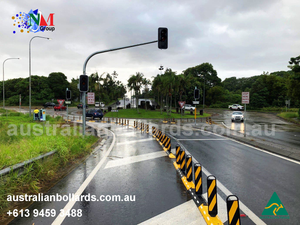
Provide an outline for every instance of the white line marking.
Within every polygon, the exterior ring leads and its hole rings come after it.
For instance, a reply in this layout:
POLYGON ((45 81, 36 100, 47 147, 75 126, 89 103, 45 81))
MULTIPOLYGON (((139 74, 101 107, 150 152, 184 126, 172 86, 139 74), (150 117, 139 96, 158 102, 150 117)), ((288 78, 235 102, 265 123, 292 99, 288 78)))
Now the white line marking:
POLYGON ((150 141, 154 139, 152 137, 150 138, 140 140, 130 141, 121 142, 117 143, 118 147, 120 145, 128 144, 132 144, 140 142, 150 141))
POLYGON ((158 151, 160 152, 156 152, 145 154, 134 156, 128 157, 121 159, 108 161, 104 169, 120 166, 126 165, 134 163, 143 161, 157 158, 161 157, 165 157, 167 156, 165 152, 163 151, 158 151))
MULTIPOLYGON (((255 214, 244 204, 243 204, 241 200, 239 200, 240 208, 255 224, 259 224, 266 225, 266 223, 265 223, 255 214)), ((218 179, 217 181, 217 188, 221 190, 226 196, 233 195, 218 179)), ((207 176, 211 175, 211 174, 208 170, 203 167, 203 171, 206 175, 207 176)))
MULTIPOLYGON (((240 207, 240 208, 255 224, 259 224, 266 225, 260 218, 249 209, 246 205, 241 202, 243 201, 239 201, 240 207)), ((218 189, 220 189, 226 196, 233 195, 218 179, 218 189)), ((212 175, 208 170, 203 167, 203 171, 206 175, 207 176, 212 175)), ((173 137, 175 140, 179 140, 177 139, 173 137)))
MULTIPOLYGON (((221 135, 217 134, 207 131, 204 132, 206 132, 214 135, 219 137, 223 137, 224 138, 232 141, 243 145, 254 149, 268 154, 285 160, 295 163, 299 165, 300 165, 300 162, 286 157, 284 156, 278 155, 278 154, 267 151, 253 146, 239 141, 229 137, 225 137, 221 135)), ((193 129, 200 130, 196 128, 195 128, 193 129)), ((177 138, 172 137, 175 139, 177 138)))
MULTIPOLYGON (((75 196, 80 196, 83 192, 87 186, 91 181, 94 177, 102 165, 105 161, 108 155, 109 155, 115 144, 115 139, 116 141, 115 134, 111 131, 110 131, 113 135, 113 140, 111 145, 107 151, 106 152, 104 156, 101 160, 97 165, 86 179, 79 188, 75 194, 75 196)), ((61 214, 63 213, 60 213, 53 222, 52 225, 60 225, 64 220, 66 216, 66 214, 64 215, 61 214)), ((72 208, 76 202, 74 199, 71 199, 64 208, 63 211, 63 212, 67 212, 67 211, 72 209, 72 208)))
POLYGON ((214 141, 218 140, 225 141, 229 139, 223 139, 225 138, 221 139, 178 139, 176 140, 183 141, 214 141))
POLYGON ((162 224, 166 225, 181 224, 189 224, 194 225, 198 224, 202 225, 206 225, 206 223, 197 207, 195 207, 195 202, 194 204, 193 200, 189 200, 189 201, 184 203, 169 210, 156 216, 149 219, 139 224, 144 225, 153 225, 162 224))
MULTIPOLYGON (((226 202, 218 193, 217 195, 218 212, 218 216, 223 223, 227 221, 227 209, 226 202)), ((208 202, 207 197, 207 192, 205 193, 203 193, 202 196, 206 201, 207 202, 208 202)), ((219 183, 219 181, 217 181, 217 186, 219 183)))

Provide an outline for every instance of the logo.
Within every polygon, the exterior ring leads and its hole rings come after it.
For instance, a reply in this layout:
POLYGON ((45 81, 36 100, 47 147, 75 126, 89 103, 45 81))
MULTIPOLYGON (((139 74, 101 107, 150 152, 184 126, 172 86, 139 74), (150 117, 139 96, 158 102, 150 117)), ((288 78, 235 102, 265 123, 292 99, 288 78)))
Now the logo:
POLYGON ((264 209, 262 213, 262 217, 259 218, 266 219, 289 219, 289 216, 284 206, 278 196, 276 192, 275 191, 264 209))
POLYGON ((35 10, 30 10, 29 13, 22 12, 18 13, 13 16, 12 17, 14 29, 13 31, 14 35, 19 29, 19 32, 24 33, 28 33, 32 32, 34 33, 48 31, 52 31, 52 33, 55 29, 54 24, 54 13, 50 13, 46 21, 45 18, 42 14, 38 9, 35 10))

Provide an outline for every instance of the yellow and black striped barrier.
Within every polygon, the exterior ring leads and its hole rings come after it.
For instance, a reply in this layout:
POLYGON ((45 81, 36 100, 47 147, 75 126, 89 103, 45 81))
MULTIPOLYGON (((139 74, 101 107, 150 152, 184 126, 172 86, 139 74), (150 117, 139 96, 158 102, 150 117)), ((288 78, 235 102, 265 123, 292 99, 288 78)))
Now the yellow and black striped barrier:
POLYGON ((212 125, 212 121, 210 116, 209 119, 209 124, 212 125))
POLYGON ((168 137, 164 134, 163 134, 159 141, 159 144, 162 146, 164 142, 164 140, 168 137))
POLYGON ((210 216, 214 217, 218 214, 217 201, 217 192, 216 177, 213 175, 211 175, 207 177, 207 190, 208 208, 208 212, 210 216))
POLYGON ((202 197, 202 192, 203 194, 202 189, 202 165, 201 167, 200 163, 195 163, 194 166, 194 172, 195 188, 195 192, 198 197, 202 197))
POLYGON ((180 165, 180 159, 181 149, 180 145, 177 145, 176 148, 176 161, 177 165, 181 166, 180 165))
POLYGON ((149 131, 149 124, 147 124, 146 127, 146 132, 148 135, 149 131))
POLYGON ((187 155, 186 158, 186 177, 188 182, 194 181, 193 180, 193 176, 192 171, 193 173, 192 162, 192 157, 191 155, 187 155))
POLYGON ((240 215, 239 204, 239 200, 237 196, 233 195, 229 195, 226 199, 227 207, 228 225, 239 225, 241 224, 240 215), (235 199, 232 199, 233 198, 235 199))
POLYGON ((163 123, 168 123, 168 120, 165 118, 164 117, 163 123))
POLYGON ((185 159, 186 161, 185 157, 185 153, 184 149, 181 153, 180 160, 180 166, 181 172, 185 175, 186 168, 186 164, 184 163, 186 163, 185 159))

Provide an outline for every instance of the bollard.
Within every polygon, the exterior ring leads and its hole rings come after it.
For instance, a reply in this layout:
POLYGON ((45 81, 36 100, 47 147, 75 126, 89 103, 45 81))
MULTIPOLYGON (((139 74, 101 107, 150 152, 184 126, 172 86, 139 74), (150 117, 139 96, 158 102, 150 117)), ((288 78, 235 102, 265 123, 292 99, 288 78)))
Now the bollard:
POLYGON ((227 207, 228 225, 239 225, 241 224, 240 219, 239 200, 238 197, 234 195, 229 195, 226 199, 227 207), (230 199, 230 198, 235 197, 235 200, 230 199))
POLYGON ((171 153, 171 140, 168 136, 165 144, 164 152, 165 151, 169 151, 167 152, 171 153))
POLYGON ((147 124, 146 127, 146 132, 148 135, 149 131, 149 124, 147 124))
POLYGON ((177 145, 176 148, 176 162, 179 166, 180 164, 180 159, 181 149, 180 145, 177 145))
POLYGON ((165 148, 166 147, 166 143, 168 138, 168 136, 165 136, 162 141, 161 146, 162 144, 165 148))
POLYGON ((180 164, 181 164, 180 168, 182 173, 185 174, 186 167, 185 162, 185 152, 184 149, 181 153, 180 160, 180 164))
POLYGON ((213 175, 211 175, 207 177, 207 190, 208 208, 208 212, 211 217, 215 217, 218 213, 217 202, 217 192, 216 177, 213 175))
POLYGON ((193 179, 192 174, 193 169, 192 166, 192 157, 191 155, 187 155, 186 158, 186 177, 188 182, 190 182, 193 180, 192 177, 193 179))
POLYGON ((127 126, 129 126, 129 120, 127 120, 127 126))
POLYGON ((195 192, 196 194, 199 198, 202 197, 202 166, 198 163, 197 162, 194 166, 194 172, 195 188, 195 192))

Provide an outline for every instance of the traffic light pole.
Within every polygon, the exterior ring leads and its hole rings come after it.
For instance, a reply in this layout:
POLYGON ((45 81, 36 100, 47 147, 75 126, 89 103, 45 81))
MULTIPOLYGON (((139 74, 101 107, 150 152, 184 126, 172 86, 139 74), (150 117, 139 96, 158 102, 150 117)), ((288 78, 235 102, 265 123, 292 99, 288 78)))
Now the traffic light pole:
MULTIPOLYGON (((89 56, 87 58, 84 63, 83 68, 83 75, 86 75, 86 67, 89 60, 94 56, 98 54, 115 51, 124 49, 136 47, 144 45, 152 44, 158 42, 158 40, 155 41, 147 42, 134 45, 127 46, 116 48, 106 50, 102 51, 98 51, 93 53, 89 56)), ((83 130, 82 131, 83 136, 85 135, 85 131, 86 121, 85 117, 86 113, 86 92, 84 92, 82 93, 83 101, 83 111, 82 120, 83 124, 82 126, 83 130)))

